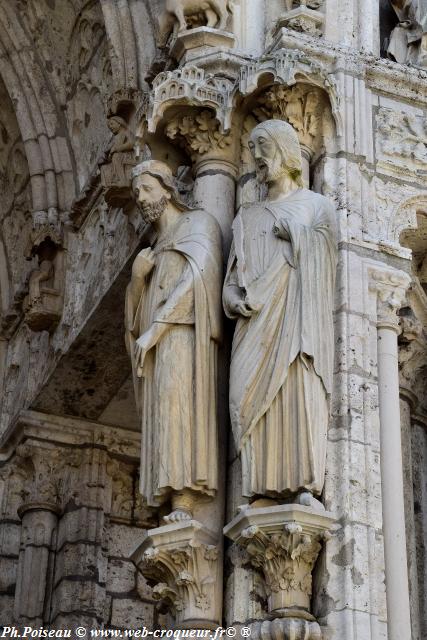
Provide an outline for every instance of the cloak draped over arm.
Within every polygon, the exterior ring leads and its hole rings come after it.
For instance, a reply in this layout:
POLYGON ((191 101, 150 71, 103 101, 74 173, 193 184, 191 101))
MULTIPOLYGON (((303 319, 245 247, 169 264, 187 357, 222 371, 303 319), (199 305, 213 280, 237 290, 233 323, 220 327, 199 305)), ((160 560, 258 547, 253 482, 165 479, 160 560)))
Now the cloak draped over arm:
POLYGON ((333 341, 333 327, 331 301, 334 297, 336 264, 337 260, 336 225, 334 208, 324 199, 321 207, 313 216, 312 222, 308 225, 301 223, 297 217, 292 215, 281 215, 277 224, 285 229, 291 241, 295 263, 300 280, 301 330, 300 353, 312 358, 315 370, 323 382, 327 394, 331 395, 334 350, 333 341))

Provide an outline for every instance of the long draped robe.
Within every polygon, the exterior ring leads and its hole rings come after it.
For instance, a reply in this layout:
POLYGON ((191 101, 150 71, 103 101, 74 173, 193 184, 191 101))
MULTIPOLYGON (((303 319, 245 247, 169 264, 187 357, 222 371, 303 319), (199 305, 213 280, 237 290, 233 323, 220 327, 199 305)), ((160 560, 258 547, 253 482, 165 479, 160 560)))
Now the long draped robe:
POLYGON ((300 188, 278 203, 265 202, 244 208, 235 219, 233 226, 234 241, 229 260, 223 296, 225 310, 229 317, 235 317, 229 303, 237 290, 256 311, 250 318, 239 317, 234 334, 230 373, 230 412, 234 436, 242 458, 243 492, 244 496, 264 495, 275 497, 286 496, 304 488, 318 495, 322 490, 324 482, 326 444, 333 363, 333 304, 337 256, 336 215, 331 203, 321 195, 300 188), (283 240, 273 232, 275 224, 291 239, 283 240))
POLYGON ((212 496, 217 488, 217 424, 216 373, 217 347, 221 334, 221 286, 222 264, 221 237, 218 224, 212 216, 202 210, 184 213, 178 223, 162 237, 158 238, 154 246, 155 266, 147 276, 141 289, 138 307, 134 309, 130 287, 126 296, 126 342, 132 362, 135 395, 142 428, 140 485, 141 494, 149 506, 158 506, 169 498, 171 490, 191 489, 212 496), (154 321, 170 325, 155 347, 146 354, 141 378, 137 377, 138 365, 134 356, 135 341, 152 326, 154 321))
POLYGON ((416 62, 419 54, 419 43, 422 36, 427 33, 427 0, 391 0, 391 4, 399 20, 399 24, 392 31, 388 48, 388 54, 399 63, 416 62))

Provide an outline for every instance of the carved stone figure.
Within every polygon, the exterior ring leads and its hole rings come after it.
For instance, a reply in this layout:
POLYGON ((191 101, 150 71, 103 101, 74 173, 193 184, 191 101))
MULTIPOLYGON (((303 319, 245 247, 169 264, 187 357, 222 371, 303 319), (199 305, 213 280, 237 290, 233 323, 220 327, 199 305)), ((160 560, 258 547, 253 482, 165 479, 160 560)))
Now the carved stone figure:
POLYGON ((132 362, 136 400, 142 423, 141 493, 148 506, 157 507, 172 499, 172 513, 166 517, 166 522, 177 522, 191 518, 195 496, 213 496, 217 488, 216 357, 221 331, 220 289, 222 264, 220 231, 217 221, 204 210, 191 210, 181 201, 174 185, 172 173, 165 163, 151 160, 140 164, 134 169, 133 190, 145 221, 153 225, 156 237, 151 247, 142 250, 135 260, 127 293, 126 308, 127 346, 132 362))
POLYGON ((267 185, 268 195, 264 202, 243 207, 233 223, 234 240, 229 260, 223 296, 226 315, 237 320, 233 343, 230 376, 230 410, 234 436, 242 458, 243 496, 296 499, 305 504, 312 504, 311 494, 321 494, 324 482, 326 443, 334 352, 332 315, 337 255, 336 219, 333 207, 326 198, 302 187, 302 162, 300 145, 295 130, 285 121, 269 120, 253 128, 249 145, 255 161, 258 178, 267 185))
POLYGON ((399 23, 392 32, 388 48, 388 55, 401 64, 410 62, 423 66, 427 66, 427 0, 389 0, 399 20, 399 23))
POLYGON ((227 12, 232 10, 232 0, 166 0, 165 12, 160 16, 159 23, 160 30, 159 41, 159 46, 165 46, 169 36, 173 29, 175 24, 178 23, 178 32, 187 30, 187 17, 203 13, 206 19, 206 26, 223 30, 225 29, 229 13, 227 12))
POLYGON ((23 305, 27 325, 34 331, 52 331, 58 323, 62 315, 63 299, 63 266, 64 252, 53 242, 48 238, 37 246, 38 266, 30 274, 28 285, 28 294, 25 298, 23 305))
POLYGON ((41 298, 41 283, 48 281, 51 277, 53 273, 53 265, 51 261, 47 260, 43 260, 40 265, 38 269, 34 270, 31 274, 29 280, 29 305, 32 306, 40 302, 41 298))
POLYGON ((127 123, 122 117, 116 115, 108 118, 108 125, 110 129, 115 136, 113 144, 109 152, 107 162, 101 166, 101 178, 102 184, 105 190, 105 198, 108 204, 112 206, 124 206, 131 196, 130 190, 131 174, 132 170, 136 163, 133 150, 134 144, 134 136, 127 123))

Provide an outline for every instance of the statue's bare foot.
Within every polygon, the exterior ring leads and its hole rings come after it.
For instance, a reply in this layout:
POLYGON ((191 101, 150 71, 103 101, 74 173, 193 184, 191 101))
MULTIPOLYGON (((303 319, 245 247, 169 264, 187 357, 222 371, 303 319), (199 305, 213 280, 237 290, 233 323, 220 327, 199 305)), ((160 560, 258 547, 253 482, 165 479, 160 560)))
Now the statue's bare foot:
POLYGON ((188 521, 190 521, 193 515, 189 512, 181 509, 176 509, 162 519, 169 524, 173 524, 188 521))
POLYGON ((317 511, 325 511, 325 506, 308 491, 304 491, 297 496, 295 503, 303 506, 307 506, 317 511))

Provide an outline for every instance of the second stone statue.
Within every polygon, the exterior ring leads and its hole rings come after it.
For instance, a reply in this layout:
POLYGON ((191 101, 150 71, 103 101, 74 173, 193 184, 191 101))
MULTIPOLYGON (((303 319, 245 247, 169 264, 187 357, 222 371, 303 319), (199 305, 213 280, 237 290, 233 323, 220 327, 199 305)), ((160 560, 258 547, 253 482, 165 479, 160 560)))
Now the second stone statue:
POLYGON ((237 320, 233 343, 230 373, 230 412, 235 441, 241 455, 243 488, 242 494, 253 501, 262 497, 320 506, 313 498, 322 492, 325 472, 326 442, 332 381, 334 349, 332 316, 337 256, 336 214, 330 202, 323 196, 303 188, 301 148, 293 126, 281 120, 268 120, 252 130, 249 146, 254 157, 258 179, 267 185, 267 197, 263 202, 243 207, 233 223, 233 242, 223 294, 226 315, 237 320))
POLYGON ((195 498, 214 496, 217 489, 217 424, 216 373, 217 349, 221 334, 221 288, 222 266, 221 235, 218 222, 204 210, 191 210, 180 199, 169 167, 163 162, 151 160, 142 163, 134 169, 132 186, 145 222, 153 224, 155 236, 152 246, 144 249, 136 256, 127 293, 126 310, 127 346, 132 362, 136 401, 141 420, 142 437, 141 456, 141 493, 148 506, 158 507, 171 500, 171 512, 164 520, 171 523, 191 520, 195 498))

